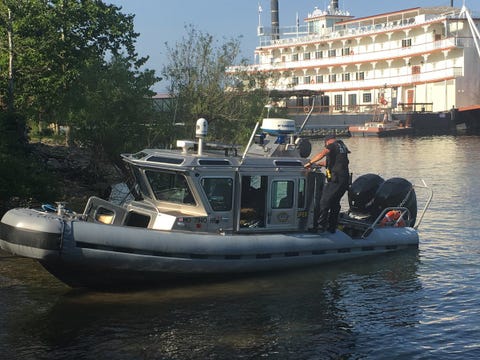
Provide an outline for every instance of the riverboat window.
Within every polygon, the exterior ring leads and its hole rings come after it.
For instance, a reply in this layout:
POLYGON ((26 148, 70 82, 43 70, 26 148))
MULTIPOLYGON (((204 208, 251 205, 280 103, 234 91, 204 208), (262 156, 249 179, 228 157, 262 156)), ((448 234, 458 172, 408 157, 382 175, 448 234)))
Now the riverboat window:
POLYGON ((298 61, 299 59, 299 58, 298 54, 293 54, 292 57, 292 61, 298 61))
POLYGON ((323 58, 323 51, 316 51, 315 53, 315 57, 316 59, 320 59, 323 58))
POLYGON ((310 84, 311 80, 311 77, 309 76, 305 76, 304 79, 304 84, 310 84))
POLYGON ((292 79, 292 84, 294 85, 298 85, 299 83, 299 78, 296 76, 295 75, 292 79))
POLYGON ((182 204, 195 205, 195 201, 193 197, 192 192, 188 185, 186 178, 183 174, 171 172, 165 172, 149 170, 146 170, 145 173, 156 199, 161 201, 165 201, 182 204))
POLYGON ((342 81, 350 81, 350 73, 343 73, 342 76, 342 81))
POLYGON ((342 110, 343 106, 343 99, 342 95, 335 95, 334 98, 335 106, 335 110, 340 111, 342 110))
POLYGON ((316 75, 316 82, 319 83, 323 83, 323 75, 316 75))
POLYGON ((412 75, 417 75, 421 73, 421 67, 418 65, 414 65, 416 66, 412 66, 412 75))
POLYGON ((330 74, 329 77, 329 82, 336 82, 336 74, 330 74))
POLYGON ((372 94, 370 93, 363 93, 363 102, 366 103, 371 103, 372 101, 372 94))
POLYGON ((272 182, 271 205, 272 209, 285 209, 293 207, 294 198, 293 194, 294 186, 294 182, 290 180, 281 180, 272 182))
POLYGON ((356 75, 356 80, 364 80, 365 77, 364 72, 357 72, 356 75))
POLYGON ((303 56, 304 60, 310 60, 311 56, 310 52, 305 52, 303 56))
POLYGON ((351 52, 349 47, 344 48, 342 50, 342 54, 343 56, 350 55, 351 52))
POLYGON ((331 57, 336 57, 336 49, 331 49, 333 50, 328 50, 328 56, 331 57))
POLYGON ((352 111, 355 110, 357 103, 357 95, 355 94, 348 94, 348 109, 352 111))
POLYGON ((406 39, 403 39, 402 42, 402 47, 411 47, 412 45, 412 39, 410 38, 406 39))
POLYGON ((229 178, 202 178, 201 183, 209 202, 211 206, 213 211, 230 211, 232 208, 233 180, 234 179, 229 178))

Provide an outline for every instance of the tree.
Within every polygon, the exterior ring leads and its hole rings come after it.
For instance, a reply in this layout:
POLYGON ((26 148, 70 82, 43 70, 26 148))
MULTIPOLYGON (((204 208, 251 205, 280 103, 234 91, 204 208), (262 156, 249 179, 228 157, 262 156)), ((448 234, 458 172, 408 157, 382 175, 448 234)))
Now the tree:
POLYGON ((226 40, 223 44, 218 44, 210 34, 199 31, 190 25, 186 27, 186 36, 172 47, 166 42, 168 63, 163 69, 163 76, 170 82, 169 91, 177 103, 175 117, 172 122, 184 122, 187 130, 193 138, 195 126, 195 121, 200 117, 205 117, 209 122, 210 138, 229 143, 243 143, 248 136, 255 122, 261 114, 263 107, 267 102, 268 94, 262 90, 243 92, 243 85, 227 73, 226 69, 234 64, 239 55, 240 49, 239 39, 226 40))
MULTIPOLYGON (((104 154, 110 161, 121 165, 119 153, 140 147, 154 120, 150 99, 152 95, 151 86, 158 81, 153 71, 143 69, 148 58, 139 57, 135 50, 135 42, 138 35, 133 28, 133 16, 123 14, 120 7, 106 4, 99 0, 0 0, 0 108, 6 108, 7 99, 12 99, 17 113, 2 117, 0 127, 11 130, 15 127, 13 122, 20 124, 18 133, 25 134, 24 119, 65 125, 78 132, 78 141, 94 149, 99 158, 104 154), (10 97, 7 91, 10 79, 15 83, 10 97), (11 77, 8 73, 10 59, 13 64, 11 77), (12 39, 12 46, 7 45, 10 35, 12 39)), ((25 186, 20 189, 21 182, 13 183, 14 177, 3 176, 0 180, 0 197, 8 193, 23 196, 36 191, 33 187, 25 186)), ((20 157, 10 144, 3 147, 4 133, 0 131, 0 150, 7 149, 10 153, 1 153, 0 172, 18 161, 20 157)), ((24 163, 32 164, 20 167, 23 171, 40 168, 27 158, 24 163)), ((35 179, 33 175, 21 179, 35 179)), ((48 186, 36 186, 45 190, 48 186)))
MULTIPOLYGON (((108 59, 121 54, 135 72, 145 63, 146 59, 137 57, 134 46, 138 34, 134 32, 133 15, 126 15, 120 12, 121 8, 95 0, 2 0, 0 4, 0 20, 3 25, 8 25, 8 11, 12 14, 10 20, 12 27, 14 49, 15 104, 17 109, 32 119, 40 121, 45 119, 49 122, 77 127, 75 114, 82 110, 81 106, 86 103, 78 100, 84 95, 85 87, 79 86, 79 82, 84 72, 88 72, 93 64, 106 63, 108 59)), ((5 83, 4 66, 5 56, 0 61, 2 76, 1 82, 5 83)), ((0 96, 5 97, 3 90, 8 88, 1 86, 0 96)))
POLYGON ((138 150, 138 146, 145 143, 151 124, 156 120, 151 98, 154 93, 150 89, 157 80, 153 71, 132 71, 128 59, 120 55, 115 55, 106 65, 99 62, 91 64, 81 75, 79 79, 81 90, 84 94, 80 100, 84 103, 80 105, 82 110, 76 113, 77 136, 78 140, 94 149, 96 154, 105 154, 109 160, 117 165, 122 166, 119 154, 127 151, 138 150))

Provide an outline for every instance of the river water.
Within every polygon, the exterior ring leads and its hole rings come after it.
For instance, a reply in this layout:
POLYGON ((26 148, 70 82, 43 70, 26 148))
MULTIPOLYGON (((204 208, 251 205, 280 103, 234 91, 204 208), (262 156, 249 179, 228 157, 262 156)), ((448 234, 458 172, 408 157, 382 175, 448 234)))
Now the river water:
POLYGON ((386 178, 400 176, 419 184, 422 178, 434 190, 434 200, 420 227, 419 250, 283 273, 161 289, 114 293, 73 290, 61 284, 33 261, 14 257, 0 252, 0 359, 7 359, 347 359, 480 359, 480 222, 476 216, 480 210, 480 137, 464 135, 381 139, 351 138, 344 140, 352 152, 350 156, 354 177, 364 173, 377 173, 386 178))

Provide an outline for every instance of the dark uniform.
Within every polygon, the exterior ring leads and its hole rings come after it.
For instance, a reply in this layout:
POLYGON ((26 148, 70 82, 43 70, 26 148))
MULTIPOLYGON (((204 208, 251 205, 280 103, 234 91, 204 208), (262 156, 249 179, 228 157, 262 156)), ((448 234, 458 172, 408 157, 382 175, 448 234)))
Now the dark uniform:
POLYGON ((350 152, 342 140, 337 140, 325 146, 329 151, 326 157, 326 168, 327 182, 324 186, 320 202, 320 206, 318 222, 319 228, 334 233, 338 224, 338 219, 341 207, 340 202, 342 197, 348 189, 350 180, 348 153, 350 152))

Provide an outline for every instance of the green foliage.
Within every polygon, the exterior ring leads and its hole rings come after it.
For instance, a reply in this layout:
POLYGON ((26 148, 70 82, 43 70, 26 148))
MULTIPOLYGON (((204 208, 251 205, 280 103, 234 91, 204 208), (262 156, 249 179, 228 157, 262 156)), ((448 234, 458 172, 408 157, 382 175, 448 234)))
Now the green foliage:
POLYGON ((124 15, 119 7, 95 0, 0 0, 0 108, 6 108, 13 97, 15 112, 24 116, 3 121, 10 135, 1 136, 0 183, 0 197, 9 192, 18 196, 43 196, 49 193, 51 181, 40 171, 41 167, 24 151, 25 118, 36 131, 35 136, 44 136, 47 124, 61 125, 66 130, 67 140, 77 139, 79 143, 94 148, 99 156, 105 155, 113 161, 118 161, 120 152, 138 148, 147 134, 148 125, 154 121, 149 99, 152 95, 150 88, 158 80, 152 70, 142 70, 148 58, 139 58, 135 51, 135 42, 138 34, 134 32, 133 15, 124 15))
POLYGON ((0 210, 6 200, 12 197, 29 198, 33 198, 40 201, 50 199, 56 195, 56 184, 54 179, 43 168, 42 164, 39 164, 37 160, 29 154, 25 147, 21 146, 15 138, 17 133, 16 124, 21 123, 22 119, 18 115, 9 113, 0 112, 0 210))
MULTIPOLYGON (((108 59, 121 55, 128 65, 128 70, 136 71, 145 64, 146 58, 138 58, 134 46, 138 34, 134 32, 133 16, 121 13, 121 8, 95 0, 52 0, 48 1, 38 0, 4 0, 0 6, 0 26, 0 44, 4 46, 7 34, 5 29, 9 26, 13 29, 13 65, 15 89, 15 108, 31 119, 64 125, 78 127, 76 114, 91 106, 86 101, 88 87, 83 86, 81 82, 91 71, 93 66, 106 66, 108 59)), ((0 54, 0 98, 6 98, 8 60, 6 51, 0 54)))
POLYGON ((81 99, 85 104, 82 111, 75 113, 75 137, 82 143, 101 151, 113 160, 119 158, 119 154, 127 151, 138 150, 139 144, 145 143, 150 125, 154 120, 154 113, 151 98, 154 93, 148 89, 157 81, 152 71, 130 71, 128 60, 118 54, 107 64, 98 63, 89 65, 88 69, 83 73, 79 83, 85 95, 81 99))
POLYGON ((215 140, 230 143, 245 143, 255 123, 261 115, 263 108, 267 101, 267 93, 261 90, 255 91, 244 91, 243 85, 225 71, 233 65, 239 54, 239 39, 230 39, 219 45, 211 35, 197 30, 192 26, 186 26, 186 36, 172 47, 166 44, 169 63, 163 68, 163 74, 170 83, 169 91, 176 102, 174 122, 185 123, 186 137, 194 137, 195 121, 202 116, 209 121, 209 137, 215 140))

